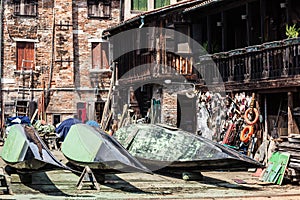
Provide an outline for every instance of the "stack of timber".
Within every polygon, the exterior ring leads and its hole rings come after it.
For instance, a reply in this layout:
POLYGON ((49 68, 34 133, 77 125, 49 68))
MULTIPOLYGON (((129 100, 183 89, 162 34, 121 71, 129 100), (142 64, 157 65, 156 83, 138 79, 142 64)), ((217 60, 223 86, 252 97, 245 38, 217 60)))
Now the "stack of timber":
POLYGON ((290 179, 291 182, 298 183, 299 185, 300 181, 300 134, 292 134, 287 137, 282 137, 283 141, 277 145, 277 150, 280 152, 286 152, 290 154, 290 157, 288 167, 288 174, 287 178, 290 179))

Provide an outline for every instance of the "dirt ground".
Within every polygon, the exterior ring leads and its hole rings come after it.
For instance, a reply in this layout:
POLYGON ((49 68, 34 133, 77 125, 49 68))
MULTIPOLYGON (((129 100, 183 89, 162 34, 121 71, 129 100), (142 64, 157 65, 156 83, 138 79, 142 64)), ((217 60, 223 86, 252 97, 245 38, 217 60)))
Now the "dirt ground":
MULTIPOLYGON (((191 181, 186 181, 180 176, 161 174, 130 173, 105 175, 105 182, 100 184, 100 190, 98 191, 92 187, 90 182, 84 183, 82 189, 78 190, 76 186, 80 176, 69 171, 63 170, 57 170, 46 172, 39 172, 34 174, 30 177, 16 174, 12 174, 9 178, 10 182, 10 187, 12 191, 12 195, 0 195, 0 199, 94 199, 252 199, 256 200, 267 199, 277 200, 286 199, 300 199, 300 186, 285 183, 281 186, 277 185, 263 183, 259 181, 258 177, 253 176, 254 172, 242 171, 236 171, 232 172, 224 171, 220 171, 202 172, 203 176, 203 180, 191 181)), ((55 155, 64 162, 66 161, 59 151, 54 151, 55 155)), ((3 168, 5 165, 1 159, 0 163, 3 168)))

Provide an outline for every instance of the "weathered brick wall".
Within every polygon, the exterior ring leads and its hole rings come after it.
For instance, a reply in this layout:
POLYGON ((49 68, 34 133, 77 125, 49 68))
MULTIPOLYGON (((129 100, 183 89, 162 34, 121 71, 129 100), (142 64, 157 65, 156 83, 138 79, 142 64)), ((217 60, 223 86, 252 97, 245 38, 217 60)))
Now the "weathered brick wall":
MULTIPOLYGON (((102 84, 101 90, 98 94, 104 96, 100 99, 106 99, 110 76, 108 73, 104 75, 100 74, 95 75, 90 73, 91 65, 91 39, 101 39, 102 31, 119 22, 119 0, 112 0, 112 14, 110 19, 92 19, 87 17, 87 1, 71 0, 50 0, 48 1, 38 1, 38 17, 30 17, 14 16, 13 6, 10 1, 4 1, 3 40, 4 56, 3 71, 4 83, 2 87, 8 89, 3 95, 6 102, 12 101, 17 97, 17 93, 13 90, 16 86, 17 77, 15 73, 16 67, 16 41, 19 39, 30 39, 35 41, 35 59, 37 75, 35 79, 35 88, 42 88, 43 84, 47 90, 49 83, 51 67, 53 65, 51 88, 63 88, 51 92, 51 97, 47 113, 47 121, 52 124, 52 114, 61 114, 63 120, 76 112, 76 102, 92 102, 96 101, 97 97, 93 89, 98 83, 102 84), (76 92, 73 88, 77 88, 76 92)), ((34 100, 37 101, 41 93, 40 91, 35 91, 34 100)))
POLYGON ((175 91, 174 93, 174 89, 172 89, 164 88, 162 94, 162 116, 162 123, 163 123, 177 127, 177 95, 175 91))

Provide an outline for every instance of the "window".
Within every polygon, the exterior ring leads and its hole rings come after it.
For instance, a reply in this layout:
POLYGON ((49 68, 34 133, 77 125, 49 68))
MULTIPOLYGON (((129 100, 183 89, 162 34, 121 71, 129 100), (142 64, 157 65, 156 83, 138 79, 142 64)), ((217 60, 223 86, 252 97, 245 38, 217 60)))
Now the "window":
POLYGON ((77 119, 78 119, 82 122, 84 123, 87 119, 86 104, 87 103, 80 102, 78 103, 77 104, 77 119))
POLYGON ((17 70, 22 70, 20 69, 26 70, 30 70, 30 69, 34 70, 34 43, 32 42, 17 42, 17 70))
POLYGON ((93 42, 92 45, 92 68, 95 69, 109 69, 109 61, 108 63, 109 57, 109 46, 108 42, 93 42))
POLYGON ((189 26, 188 24, 178 23, 180 24, 175 24, 175 44, 177 48, 177 53, 191 53, 191 51, 189 41, 189 37, 190 33, 189 26))
POLYGON ((134 10, 143 11, 147 11, 147 0, 132 0, 132 8, 130 9, 134 10))
POLYGON ((38 1, 36 0, 13 0, 14 8, 14 13, 15 15, 30 16, 37 16, 37 9, 38 1))
POLYGON ((53 114, 53 125, 55 126, 59 123, 61 122, 61 115, 59 114, 53 114))
POLYGON ((106 18, 110 18, 111 14, 111 4, 110 0, 88 0, 88 17, 106 18))
POLYGON ((96 117, 96 121, 99 123, 101 123, 101 121, 104 109, 105 103, 106 102, 95 102, 95 107, 96 117))
POLYGON ((157 8, 163 7, 169 5, 170 5, 170 0, 155 0, 155 4, 154 7, 157 8))

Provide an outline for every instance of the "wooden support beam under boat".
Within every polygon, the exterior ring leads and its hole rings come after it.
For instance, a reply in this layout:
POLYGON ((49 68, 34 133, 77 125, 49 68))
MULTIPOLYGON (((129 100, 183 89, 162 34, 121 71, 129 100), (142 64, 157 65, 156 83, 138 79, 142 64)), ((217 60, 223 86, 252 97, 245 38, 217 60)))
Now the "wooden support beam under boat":
POLYGON ((85 167, 81 175, 77 184, 77 186, 76 184, 78 190, 81 190, 83 186, 87 183, 91 183, 92 188, 95 188, 96 190, 100 190, 99 184, 98 183, 92 171, 89 167, 90 166, 85 166, 85 167))

